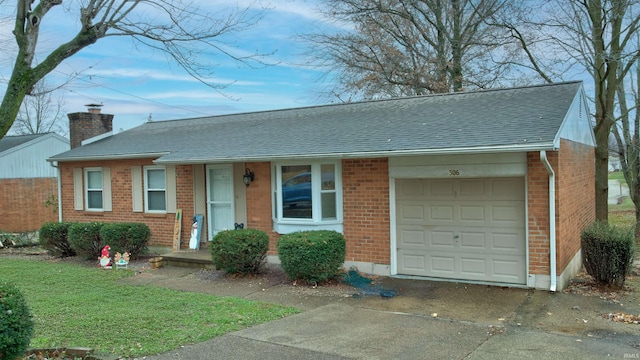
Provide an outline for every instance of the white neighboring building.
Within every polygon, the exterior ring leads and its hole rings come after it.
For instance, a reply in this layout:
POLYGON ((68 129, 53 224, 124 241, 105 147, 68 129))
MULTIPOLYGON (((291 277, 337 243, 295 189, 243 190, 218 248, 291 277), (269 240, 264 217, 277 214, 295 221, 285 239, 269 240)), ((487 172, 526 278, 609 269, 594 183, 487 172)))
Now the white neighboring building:
POLYGON ((69 140, 55 133, 12 136, 6 136, 0 140, 0 231, 11 232, 28 232, 38 230, 46 221, 58 221, 58 214, 56 208, 44 206, 47 200, 56 200, 58 195, 57 171, 46 159, 56 154, 70 149, 69 140))

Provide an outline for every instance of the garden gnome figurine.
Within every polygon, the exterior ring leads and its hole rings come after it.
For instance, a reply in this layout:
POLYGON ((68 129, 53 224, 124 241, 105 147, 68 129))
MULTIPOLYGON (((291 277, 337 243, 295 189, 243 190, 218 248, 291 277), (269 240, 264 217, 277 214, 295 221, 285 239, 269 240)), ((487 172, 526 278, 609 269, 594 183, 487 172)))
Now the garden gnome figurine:
POLYGON ((104 268, 108 269, 112 268, 110 263, 111 261, 109 253, 110 247, 111 246, 107 245, 105 246, 104 246, 101 252, 101 257, 99 258, 100 264, 100 266, 104 268))

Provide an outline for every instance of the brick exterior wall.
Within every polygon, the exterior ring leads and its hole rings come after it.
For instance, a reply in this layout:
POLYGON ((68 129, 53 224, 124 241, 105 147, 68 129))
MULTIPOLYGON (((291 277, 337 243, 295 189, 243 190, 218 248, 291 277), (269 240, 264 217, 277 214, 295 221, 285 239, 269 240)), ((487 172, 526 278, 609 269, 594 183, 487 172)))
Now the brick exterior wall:
MULTIPOLYGON (((148 224, 151 232, 150 246, 160 246, 171 247, 173 243, 173 236, 175 217, 175 213, 159 214, 150 214, 143 212, 133 212, 132 197, 132 184, 131 167, 153 165, 151 159, 145 160, 120 160, 116 161, 60 163, 62 193, 63 221, 90 222, 94 221, 105 222, 136 222, 148 224), (74 210, 74 194, 73 169, 85 167, 109 167, 111 171, 112 203, 112 212, 98 212, 74 210)), ((188 248, 191 225, 191 221, 194 215, 193 186, 193 165, 177 165, 176 170, 176 185, 177 209, 182 209, 182 219, 181 248, 188 248)))
MULTIPOLYGON (((539 152, 531 152, 527 154, 527 186, 528 208, 529 244, 529 270, 530 274, 550 274, 549 249, 549 235, 550 231, 549 216, 549 179, 547 170, 541 160, 539 152)), ((547 157, 553 169, 557 169, 557 160, 558 156, 557 152, 548 152, 547 157)))
POLYGON ((381 158, 379 159, 357 159, 343 160, 342 164, 343 182, 343 199, 344 233, 347 243, 346 261, 352 261, 369 262, 377 264, 390 264, 390 209, 388 159, 381 158))
MULTIPOLYGON (((595 181, 594 148, 577 143, 562 139, 559 152, 547 152, 547 156, 556 176, 556 270, 559 275, 564 270, 580 248, 581 244, 580 233, 588 225, 595 220, 595 181)), ((531 274, 550 274, 549 243, 550 228, 548 214, 549 214, 548 173, 537 152, 527 154, 528 173, 527 177, 528 191, 529 259, 529 270, 531 274)))
POLYGON ((253 162, 251 163, 245 163, 246 167, 251 169, 254 173, 254 181, 246 188, 247 208, 247 228, 256 229, 264 231, 268 234, 270 239, 269 246, 268 255, 277 255, 276 246, 279 235, 272 231, 272 211, 271 188, 271 165, 267 162, 253 162))
POLYGON ((580 235, 583 229, 595 220, 595 149, 582 144, 562 139, 558 162, 557 197, 557 212, 558 216, 557 237, 557 269, 559 274, 564 270, 581 246, 581 240, 580 235))
POLYGON ((58 213, 55 206, 44 206, 50 196, 55 196, 57 199, 57 178, 23 178, 21 179, 4 179, 0 180, 0 219, 0 231, 13 232, 15 233, 38 231, 45 222, 54 221, 58 221, 58 213))
MULTIPOLYGON (((389 176, 387 158, 381 159, 355 159, 342 161, 344 234, 347 246, 346 257, 347 261, 356 261, 369 262, 380 264, 389 264, 390 260, 389 176)), ((247 205, 248 227, 262 230, 268 233, 270 237, 269 255, 277 255, 276 245, 279 234, 272 231, 271 169, 269 163, 249 163, 245 165, 255 172, 255 179, 247 189, 247 205)))
MULTIPOLYGON (((152 165, 152 159, 94 162, 60 163, 63 199, 63 221, 144 222, 150 227, 152 235, 149 245, 172 247, 175 214, 149 214, 132 211, 131 166, 152 165), (94 212, 73 210, 73 167, 107 167, 111 168, 112 202, 113 212, 94 212)), ((388 162, 386 158, 374 159, 344 159, 342 163, 344 234, 347 241, 346 260, 381 264, 390 264, 390 207, 388 162)), ((563 140, 560 152, 548 152, 549 161, 556 172, 556 217, 561 220, 557 223, 557 269, 560 274, 580 248, 580 231, 595 218, 593 148, 563 140)), ((548 174, 537 152, 527 153, 527 182, 529 241, 529 273, 534 274, 549 274, 549 263, 548 174)), ((279 234, 272 231, 271 166, 269 162, 252 162, 245 165, 255 173, 255 179, 246 190, 247 202, 247 227, 265 231, 270 235, 269 255, 277 255, 276 245, 279 234)), ((193 187, 194 181, 193 166, 180 164, 176 169, 177 208, 183 210, 181 243, 183 248, 188 248, 190 223, 194 213, 193 187)))

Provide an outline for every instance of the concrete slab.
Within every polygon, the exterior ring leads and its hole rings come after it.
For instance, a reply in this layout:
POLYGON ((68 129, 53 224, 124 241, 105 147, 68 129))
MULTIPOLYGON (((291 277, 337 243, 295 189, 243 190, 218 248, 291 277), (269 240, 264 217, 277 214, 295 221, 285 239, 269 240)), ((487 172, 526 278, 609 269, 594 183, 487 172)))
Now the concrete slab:
POLYGON ((341 360, 346 358, 322 352, 312 351, 284 345, 267 343, 233 335, 227 335, 202 343, 187 346, 156 356, 148 356, 143 359, 150 360, 162 360, 166 359, 177 360, 209 360, 213 359, 228 360, 244 360, 248 359, 277 360, 295 359, 316 360, 341 360))
POLYGON ((533 360, 544 359, 581 359, 594 360, 608 358, 640 358, 640 349, 628 345, 595 338, 586 338, 540 332, 522 331, 510 329, 498 336, 493 337, 472 352, 466 359, 470 360, 499 359, 529 359, 533 360))
POLYGON ((250 328, 234 333, 235 336, 317 352, 324 352, 334 356, 341 356, 354 359, 462 359, 487 340, 493 330, 490 326, 444 320, 428 317, 358 308, 344 304, 331 304, 307 312, 250 328))

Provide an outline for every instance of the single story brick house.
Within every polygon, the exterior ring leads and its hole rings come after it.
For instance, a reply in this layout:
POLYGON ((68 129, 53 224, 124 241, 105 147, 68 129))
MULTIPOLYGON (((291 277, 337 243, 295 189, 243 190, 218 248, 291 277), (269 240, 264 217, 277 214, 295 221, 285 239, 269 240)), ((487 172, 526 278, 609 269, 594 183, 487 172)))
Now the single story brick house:
MULTIPOLYGON (((238 223, 270 234, 269 261, 277 262, 276 242, 281 233, 328 228, 343 233, 347 242, 346 267, 355 266, 362 272, 382 275, 409 276, 555 290, 561 290, 581 266, 580 231, 595 219, 594 139, 582 82, 568 82, 545 85, 339 104, 148 123, 114 135, 103 134, 91 142, 49 158, 59 167, 61 187, 61 218, 66 221, 134 221, 147 223, 152 231, 151 245, 171 248, 176 209, 183 210, 182 229, 189 229, 193 215, 204 214, 204 240, 238 223)), ((182 232, 182 248, 188 248, 189 232, 182 232)))
POLYGON ((57 170, 46 160, 51 156, 70 149, 69 140, 55 133, 37 134, 6 136, 0 139, 0 231, 16 233, 36 232, 45 222, 58 220, 58 215, 55 208, 58 192, 57 179, 57 170), (52 205, 47 207, 47 203, 52 205))

